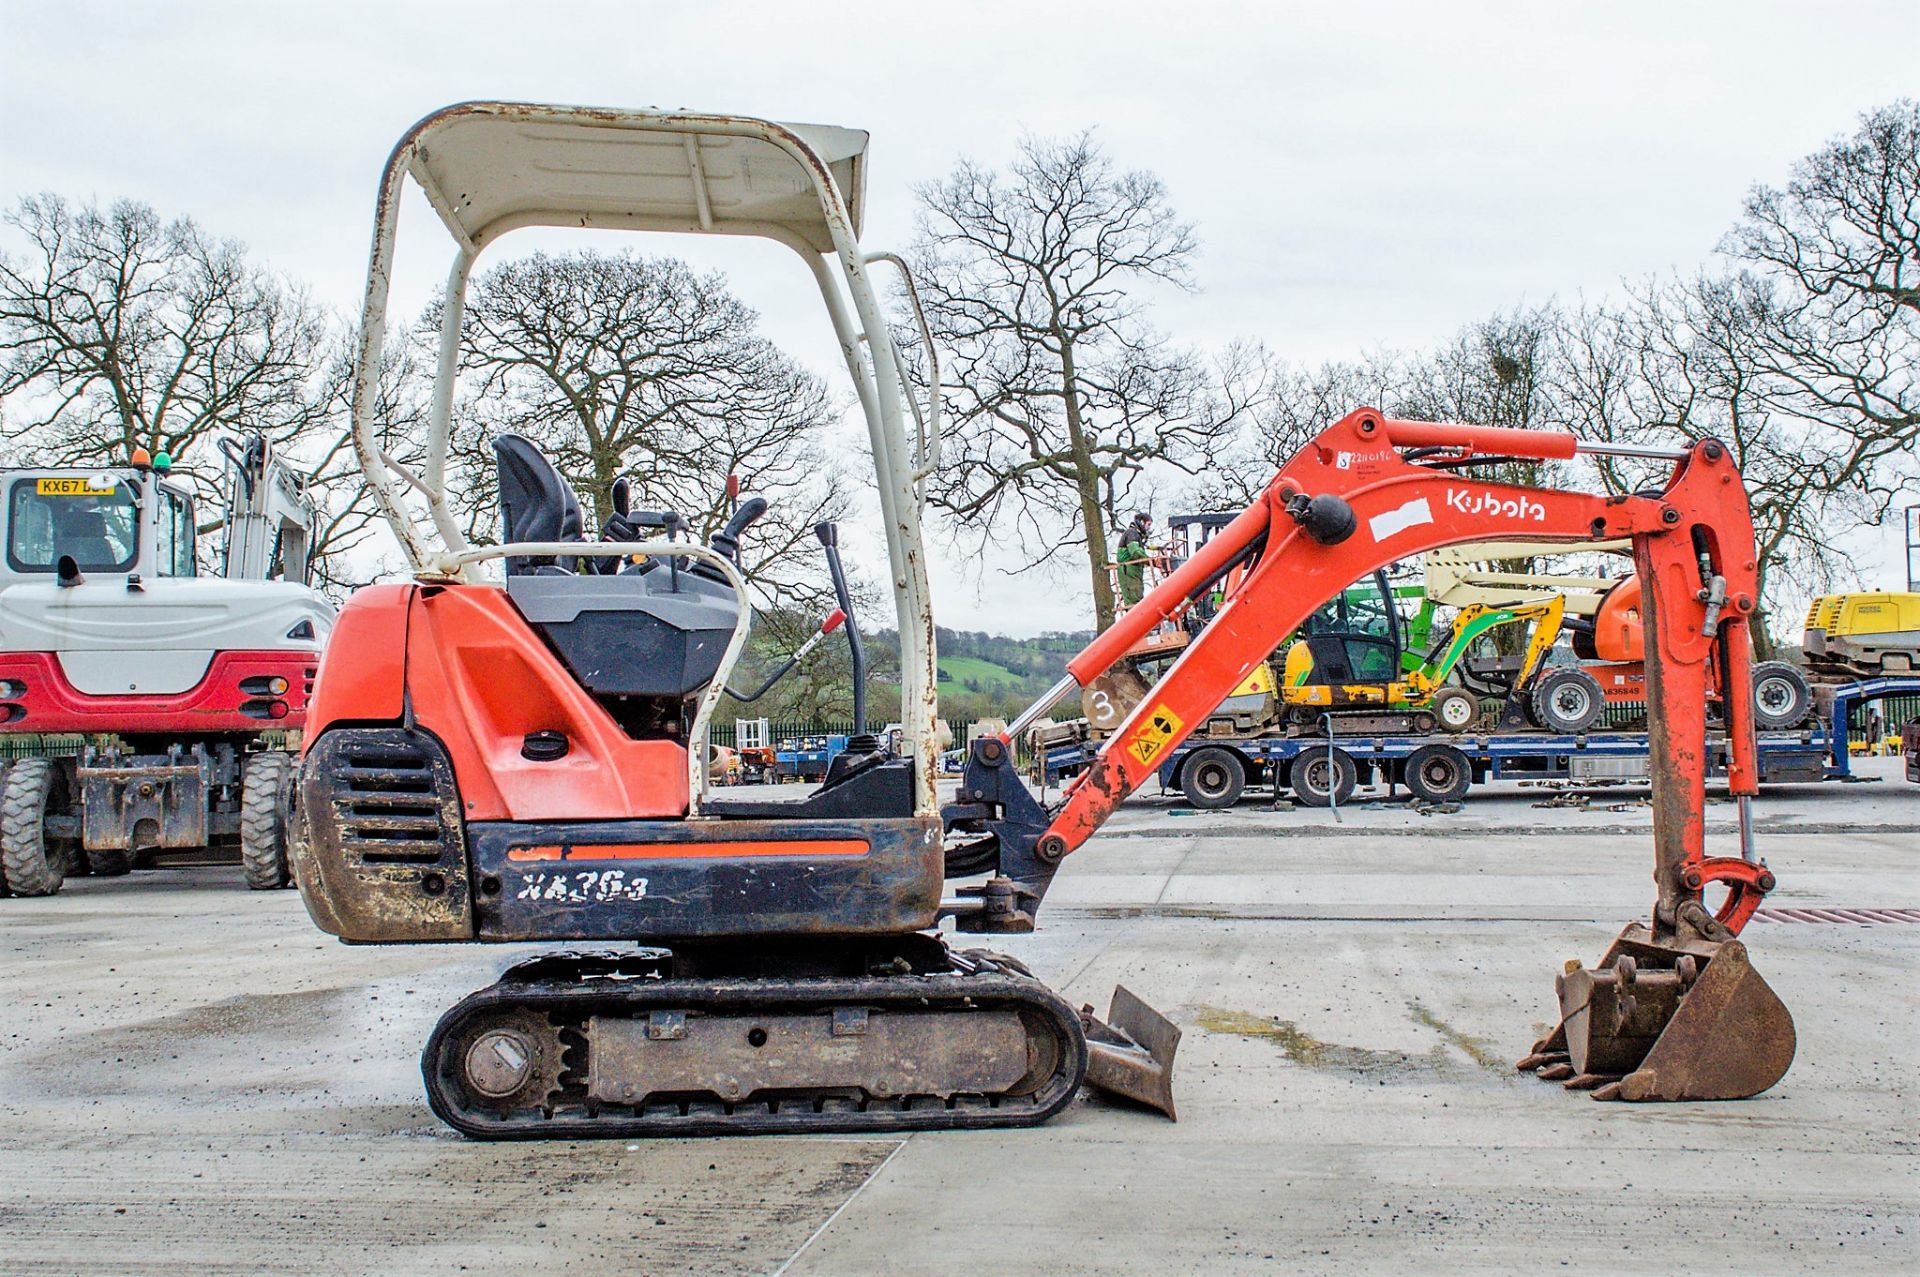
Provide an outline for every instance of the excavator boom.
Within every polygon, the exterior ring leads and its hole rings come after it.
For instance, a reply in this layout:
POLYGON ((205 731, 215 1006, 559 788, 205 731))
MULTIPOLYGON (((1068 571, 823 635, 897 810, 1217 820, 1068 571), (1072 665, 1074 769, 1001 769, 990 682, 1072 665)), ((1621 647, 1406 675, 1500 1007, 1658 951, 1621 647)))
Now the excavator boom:
MULTIPOLYGON (((1089 838, 1283 638, 1352 581, 1397 560, 1449 545, 1498 539, 1559 543, 1628 539, 1645 596, 1657 899, 1650 921, 1633 931, 1631 963, 1653 970, 1690 970, 1703 979, 1716 948, 1733 940, 1774 880, 1753 852, 1747 803, 1757 789, 1753 710, 1749 697, 1726 696, 1729 788, 1741 804, 1741 856, 1709 857, 1705 849, 1704 790, 1709 766, 1706 709, 1710 681, 1726 689, 1749 687, 1750 619, 1757 602, 1756 554, 1746 493, 1727 448, 1711 438, 1670 454, 1674 473, 1659 494, 1612 496, 1531 488, 1479 479, 1474 468, 1492 461, 1569 459, 1583 447, 1571 434, 1395 420, 1365 408, 1332 425, 1287 462, 1258 499, 1069 664, 1070 679, 1049 694, 1053 699, 1100 676, 1146 632, 1236 567, 1243 569, 1215 616, 1111 735, 1056 809, 1042 812, 975 767, 963 787, 1008 803, 996 830, 1000 875, 979 890, 977 913, 960 912, 961 926, 1029 926, 1057 864, 1089 838), (1705 904, 1709 889, 1726 893, 1715 909, 1705 904)), ((1641 1078, 1628 1098, 1660 1098, 1660 1088, 1641 1078)), ((1791 1058, 1791 1021, 1786 1021, 1778 1074, 1791 1058)), ((1599 1086, 1612 1085, 1612 1074, 1582 1072, 1599 1086)), ((1015 722, 1015 732, 1047 707, 1044 702, 1015 722)), ((1680 993, 1668 1008, 1706 1004, 1680 993)), ((1536 1054, 1565 1058, 1549 1041, 1536 1054)))

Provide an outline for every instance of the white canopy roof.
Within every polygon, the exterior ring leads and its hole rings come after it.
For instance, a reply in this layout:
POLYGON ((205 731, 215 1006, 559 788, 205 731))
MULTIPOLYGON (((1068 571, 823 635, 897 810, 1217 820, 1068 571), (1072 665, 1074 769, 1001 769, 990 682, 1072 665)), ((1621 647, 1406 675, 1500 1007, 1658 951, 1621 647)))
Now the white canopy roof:
POLYGON ((477 101, 451 106, 426 117, 402 138, 388 163, 413 175, 456 240, 475 250, 508 230, 533 225, 755 234, 800 241, 820 253, 835 250, 819 188, 830 182, 844 202, 856 237, 862 220, 866 131, 679 112, 637 111, 477 101))

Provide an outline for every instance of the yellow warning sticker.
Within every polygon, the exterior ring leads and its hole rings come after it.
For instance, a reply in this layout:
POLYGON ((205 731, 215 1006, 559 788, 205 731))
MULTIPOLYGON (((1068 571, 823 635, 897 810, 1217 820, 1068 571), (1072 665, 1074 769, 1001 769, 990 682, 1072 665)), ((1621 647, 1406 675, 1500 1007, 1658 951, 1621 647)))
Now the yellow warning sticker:
POLYGON ((1184 721, 1163 702, 1151 711, 1127 748, 1143 765, 1152 765, 1184 725, 1184 721))
POLYGON ((93 481, 85 477, 60 477, 56 478, 41 478, 36 481, 36 495, 58 496, 113 495, 116 486, 110 482, 100 487, 93 486, 93 481))

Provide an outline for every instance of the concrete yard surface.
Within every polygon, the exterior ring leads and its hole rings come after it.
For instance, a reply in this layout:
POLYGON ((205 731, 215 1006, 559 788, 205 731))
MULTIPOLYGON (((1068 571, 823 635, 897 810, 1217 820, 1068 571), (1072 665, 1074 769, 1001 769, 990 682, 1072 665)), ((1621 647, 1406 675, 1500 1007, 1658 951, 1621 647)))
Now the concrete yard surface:
MULTIPOLYGON (((0 902, 0 1273, 489 1273, 1083 1274, 1287 1272, 1882 1273, 1920 1269, 1920 925, 1756 920, 1743 938, 1798 1022, 1799 1058, 1775 1090, 1746 1103, 1608 1105, 1513 1072, 1511 1063, 1551 1021, 1553 976, 1567 957, 1596 960, 1615 931, 1650 905, 1650 846, 1634 791, 1600 791, 1586 810, 1535 807, 1543 791, 1494 786, 1444 816, 1377 804, 1331 814, 1243 806, 1188 815, 1171 800, 1136 801, 1063 869, 1032 936, 993 939, 1079 1004, 1125 984, 1180 1023, 1179 1122, 1088 1096, 1044 1128, 983 1134, 492 1144, 465 1142, 434 1120, 421 1098, 417 1054, 439 1013, 527 950, 452 946, 352 949, 317 933, 293 893, 246 893, 235 870, 207 868, 73 881, 55 898, 0 902)), ((1900 781, 1893 760, 1865 760, 1876 785, 1796 787, 1759 801, 1760 849, 1781 879, 1769 907, 1920 909, 1920 788, 1900 781)), ((1728 845, 1732 807, 1709 808, 1715 849, 1728 845)))

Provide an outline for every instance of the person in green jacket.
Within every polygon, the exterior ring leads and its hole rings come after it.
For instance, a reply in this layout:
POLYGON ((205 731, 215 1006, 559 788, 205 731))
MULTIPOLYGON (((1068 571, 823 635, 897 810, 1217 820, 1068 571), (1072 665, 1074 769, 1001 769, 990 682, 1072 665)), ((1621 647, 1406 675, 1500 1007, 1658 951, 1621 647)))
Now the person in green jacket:
POLYGON ((1118 581, 1123 605, 1129 607, 1140 602, 1144 594, 1144 578, 1145 566, 1151 555, 1147 542, 1152 523, 1150 513, 1141 510, 1122 533, 1116 556, 1118 581))

